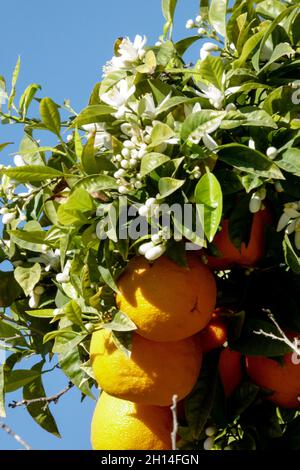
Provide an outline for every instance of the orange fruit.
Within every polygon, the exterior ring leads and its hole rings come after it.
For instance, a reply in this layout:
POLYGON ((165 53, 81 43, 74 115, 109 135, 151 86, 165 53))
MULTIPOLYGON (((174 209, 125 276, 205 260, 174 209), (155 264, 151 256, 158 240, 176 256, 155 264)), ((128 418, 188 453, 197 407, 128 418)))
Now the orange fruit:
POLYGON ((284 355, 282 364, 281 364, 273 359, 261 356, 246 356, 246 369, 249 376, 253 381, 256 384, 261 387, 272 391, 274 393, 267 398, 277 405, 286 408, 300 408, 300 402, 297 397, 300 397, 300 363, 293 363, 293 353, 284 355))
POLYGON ((162 406, 171 405, 173 395, 177 395, 179 401, 189 394, 197 380, 201 366, 202 356, 198 338, 192 337, 172 343, 154 342, 150 341, 135 333, 133 335, 131 357, 129 358, 124 352, 117 348, 113 340, 112 333, 108 330, 103 329, 93 333, 90 352, 91 361, 96 379, 102 390, 116 397, 139 403, 162 406))
POLYGON ((148 339, 155 341, 176 341, 191 336, 205 327, 211 318, 216 300, 216 285, 215 280, 208 267, 201 263, 198 257, 188 255, 188 267, 181 267, 164 255, 152 264, 143 257, 136 257, 129 264, 127 269, 120 278, 118 284, 120 292, 117 296, 116 301, 119 309, 126 314, 136 324, 138 333, 148 339))
POLYGON ((227 336, 227 325, 225 320, 215 313, 214 313, 212 318, 208 325, 200 332, 198 336, 200 341, 201 348, 203 353, 205 353, 222 346, 226 340, 227 336))
POLYGON ((234 246, 230 239, 229 232, 229 220, 224 218, 222 225, 222 230, 216 234, 213 243, 220 254, 220 256, 207 256, 208 266, 214 269, 225 269, 235 265, 250 266, 254 266, 262 259, 264 252, 265 226, 271 223, 271 217, 270 212, 267 208, 254 214, 253 219, 249 242, 247 246, 243 242, 240 250, 234 246))
POLYGON ((92 421, 91 430, 91 439, 93 450, 171 450, 172 415, 169 407, 147 406, 116 398, 102 392, 97 404, 92 421))
POLYGON ((224 391, 226 397, 229 397, 240 384, 242 381, 242 368, 241 361, 242 355, 240 352, 234 351, 227 347, 221 353, 219 361, 219 373, 223 387, 224 391))

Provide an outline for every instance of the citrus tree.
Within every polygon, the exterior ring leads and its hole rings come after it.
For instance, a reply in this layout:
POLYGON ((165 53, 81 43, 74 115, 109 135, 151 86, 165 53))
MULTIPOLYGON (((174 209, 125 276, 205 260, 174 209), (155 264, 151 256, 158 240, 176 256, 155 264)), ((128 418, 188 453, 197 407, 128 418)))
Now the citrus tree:
MULTIPOLYGON (((48 432, 59 433, 50 409, 41 378, 56 364, 83 396, 94 397, 93 386, 99 384, 103 391, 92 423, 92 442, 95 449, 300 449, 300 350, 299 262, 300 239, 300 81, 300 13, 298 1, 201 0, 197 18, 187 21, 188 36, 175 43, 172 38, 176 0, 162 0, 165 28, 155 47, 147 45, 145 37, 117 39, 112 60, 103 67, 103 80, 95 85, 86 108, 77 114, 67 101, 61 105, 42 95, 38 84, 29 85, 16 103, 16 90, 19 62, 13 74, 11 90, 7 90, 4 77, 0 79, 1 125, 23 125, 24 133, 13 166, 1 166, 1 210, 3 226, 0 260, 10 262, 10 270, 0 271, 0 345, 7 353, 6 361, 0 368, 0 416, 5 417, 5 396, 23 388, 24 403, 32 417, 48 432), (200 54, 192 65, 184 61, 186 51, 200 40, 200 54), (36 357, 36 364, 29 370, 23 367, 23 358, 36 357), (31 117, 31 105, 39 104, 39 117, 31 117), (45 137, 38 141, 36 135, 45 131, 45 137)), ((9 151, 9 142, 2 142, 1 151, 9 151)))

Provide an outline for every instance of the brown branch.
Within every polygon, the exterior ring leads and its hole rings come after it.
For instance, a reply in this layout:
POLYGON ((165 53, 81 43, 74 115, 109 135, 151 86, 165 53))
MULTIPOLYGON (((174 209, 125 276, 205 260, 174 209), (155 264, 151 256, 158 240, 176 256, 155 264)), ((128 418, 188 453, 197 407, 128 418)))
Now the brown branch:
POLYGON ((44 403, 48 404, 52 403, 52 402, 56 404, 60 398, 70 390, 74 385, 72 382, 69 382, 67 386, 62 390, 56 394, 53 395, 49 397, 43 397, 31 399, 26 399, 19 401, 13 401, 7 405, 11 408, 15 408, 21 406, 27 406, 31 404, 38 403, 44 403))
POLYGON ((26 450, 32 450, 32 447, 22 438, 12 430, 9 426, 2 422, 0 422, 0 428, 2 429, 9 435, 13 438, 26 450))

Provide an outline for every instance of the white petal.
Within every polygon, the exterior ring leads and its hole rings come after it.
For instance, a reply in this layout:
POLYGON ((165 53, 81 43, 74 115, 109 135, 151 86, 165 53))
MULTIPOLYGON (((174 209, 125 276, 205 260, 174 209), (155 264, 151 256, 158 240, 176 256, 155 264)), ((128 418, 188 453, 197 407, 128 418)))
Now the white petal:
POLYGON ((215 150, 218 146, 217 142, 208 134, 204 134, 203 137, 203 142, 206 147, 210 150, 215 150))
POLYGON ((146 253, 145 254, 146 259, 147 259, 150 261, 154 261, 164 254, 166 250, 166 245, 157 245, 152 248, 148 249, 146 253))

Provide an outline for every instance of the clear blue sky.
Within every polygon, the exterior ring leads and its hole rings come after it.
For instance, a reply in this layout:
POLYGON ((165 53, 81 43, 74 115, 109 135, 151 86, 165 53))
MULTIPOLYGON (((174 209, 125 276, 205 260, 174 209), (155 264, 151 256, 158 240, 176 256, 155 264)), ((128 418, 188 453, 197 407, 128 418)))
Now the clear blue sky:
MULTIPOLYGON (((162 0, 107 0, 86 0, 82 2, 78 0, 54 0, 41 2, 40 0, 15 0, 14 2, 3 0, 1 4, 1 38, 0 74, 9 80, 18 55, 22 61, 18 90, 22 92, 29 83, 38 83, 43 87, 40 96, 49 96, 59 103, 66 98, 70 99, 73 107, 78 111, 85 106, 93 86, 101 77, 101 67, 112 55, 113 44, 116 38, 122 36, 134 37, 137 33, 147 35, 149 44, 153 44, 161 33, 163 22, 160 5, 162 0)), ((89 434, 90 423, 95 403, 89 398, 80 404, 80 395, 74 388, 56 404, 51 406, 63 439, 57 439, 39 428, 23 408, 9 409, 6 423, 30 443, 34 449, 90 449, 89 434)), ((194 18, 198 12, 199 0, 178 0, 177 20, 174 38, 179 39, 186 34, 185 23, 188 18, 194 18)), ((59 370, 45 376, 45 384, 48 396, 65 387, 67 380, 59 370)), ((14 126, 0 126, 0 142, 16 141, 16 150, 22 133, 14 126)), ((15 441, 0 429, 0 450, 20 448, 15 441)), ((7 163, 9 158, 8 153, 2 152, 0 156, 0 163, 7 163)), ((19 399, 20 395, 10 394, 7 400, 19 399)), ((193 48, 197 59, 199 46, 193 48)), ((11 146, 9 152, 15 150, 11 146)))

